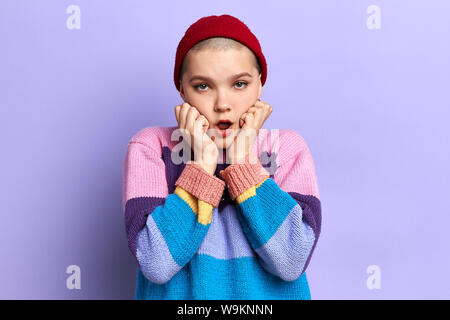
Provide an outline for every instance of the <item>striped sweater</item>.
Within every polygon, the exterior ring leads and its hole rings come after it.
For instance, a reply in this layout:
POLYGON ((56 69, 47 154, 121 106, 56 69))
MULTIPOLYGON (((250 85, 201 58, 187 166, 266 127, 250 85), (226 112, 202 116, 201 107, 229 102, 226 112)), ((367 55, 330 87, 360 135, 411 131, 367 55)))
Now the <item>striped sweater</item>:
POLYGON ((311 299, 306 271, 319 237, 321 226, 321 206, 316 174, 312 156, 304 139, 293 130, 271 130, 261 129, 252 151, 258 161, 233 164, 218 163, 215 174, 211 175, 196 163, 174 161, 174 153, 179 151, 180 140, 172 141, 172 134, 176 127, 147 127, 135 134, 128 143, 123 170, 123 208, 128 246, 137 262, 136 299, 187 299, 221 299, 252 300, 311 299))

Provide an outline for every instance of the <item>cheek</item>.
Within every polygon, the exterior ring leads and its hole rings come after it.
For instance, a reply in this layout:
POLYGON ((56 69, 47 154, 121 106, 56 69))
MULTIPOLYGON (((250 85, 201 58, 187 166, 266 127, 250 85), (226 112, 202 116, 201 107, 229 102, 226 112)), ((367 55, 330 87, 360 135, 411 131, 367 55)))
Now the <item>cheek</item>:
POLYGON ((196 108, 200 114, 204 116, 208 121, 211 127, 213 118, 212 115, 211 108, 207 107, 208 106, 198 101, 191 101, 190 104, 196 108))
POLYGON ((237 109, 237 110, 239 117, 244 113, 246 113, 250 107, 254 106, 257 101, 258 97, 257 92, 255 93, 251 92, 253 93, 249 93, 245 98, 240 101, 239 106, 237 109))
POLYGON ((243 114, 247 112, 250 107, 254 105, 253 101, 250 101, 244 105, 241 106, 238 110, 238 118, 240 118, 243 114))

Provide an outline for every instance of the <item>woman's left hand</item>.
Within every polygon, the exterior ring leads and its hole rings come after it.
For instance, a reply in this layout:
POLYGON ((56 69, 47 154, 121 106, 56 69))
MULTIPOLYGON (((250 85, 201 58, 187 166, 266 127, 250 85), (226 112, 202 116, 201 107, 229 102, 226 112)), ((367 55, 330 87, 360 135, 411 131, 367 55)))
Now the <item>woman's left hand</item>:
POLYGON ((271 113, 273 109, 268 103, 259 100, 243 114, 242 114, 239 121, 240 131, 226 151, 227 163, 233 164, 236 163, 243 163, 246 156, 250 154, 251 149, 264 123, 271 113))

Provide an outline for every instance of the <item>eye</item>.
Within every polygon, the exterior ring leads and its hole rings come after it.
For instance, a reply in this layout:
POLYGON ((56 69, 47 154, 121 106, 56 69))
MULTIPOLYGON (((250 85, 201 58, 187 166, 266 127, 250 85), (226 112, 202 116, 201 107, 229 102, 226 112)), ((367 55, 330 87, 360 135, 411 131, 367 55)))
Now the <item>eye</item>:
MULTIPOLYGON (((195 89, 199 91, 206 91, 206 89, 208 86, 209 85, 202 83, 204 84, 199 84, 194 86, 195 89)), ((248 83, 244 81, 239 81, 234 84, 239 86, 236 88, 243 88, 243 87, 248 85, 248 83)))
POLYGON ((200 85, 196 85, 193 87, 197 90, 202 91, 206 91, 204 90, 199 89, 199 87, 205 88, 202 86, 207 86, 207 84, 198 84, 200 85))
MULTIPOLYGON (((242 84, 246 86, 248 83, 243 81, 238 81, 240 82, 236 82, 236 84, 242 84)), ((243 86, 239 86, 239 88, 243 88, 243 86)))

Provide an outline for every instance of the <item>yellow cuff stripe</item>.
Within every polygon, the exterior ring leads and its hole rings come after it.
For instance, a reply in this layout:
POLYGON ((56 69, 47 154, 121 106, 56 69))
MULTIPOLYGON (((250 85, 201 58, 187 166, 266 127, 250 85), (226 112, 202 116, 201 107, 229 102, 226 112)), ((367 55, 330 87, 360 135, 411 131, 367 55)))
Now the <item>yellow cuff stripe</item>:
POLYGON ((199 211, 198 216, 198 222, 204 225, 211 223, 212 219, 213 206, 210 204, 202 200, 198 200, 198 207, 199 211))
POLYGON ((175 189, 174 193, 181 197, 191 208, 197 216, 198 210, 197 198, 196 198, 185 190, 180 187, 177 186, 175 189))
POLYGON ((199 200, 194 196, 182 188, 177 186, 174 192, 176 194, 186 202, 190 206, 193 211, 198 217, 198 222, 204 225, 211 223, 212 219, 213 206, 210 204, 202 200, 199 200))
POLYGON ((251 187, 245 191, 240 195, 236 198, 236 202, 239 204, 243 202, 249 198, 256 195, 256 189, 262 185, 265 181, 269 179, 270 178, 265 178, 264 180, 256 185, 251 187))

